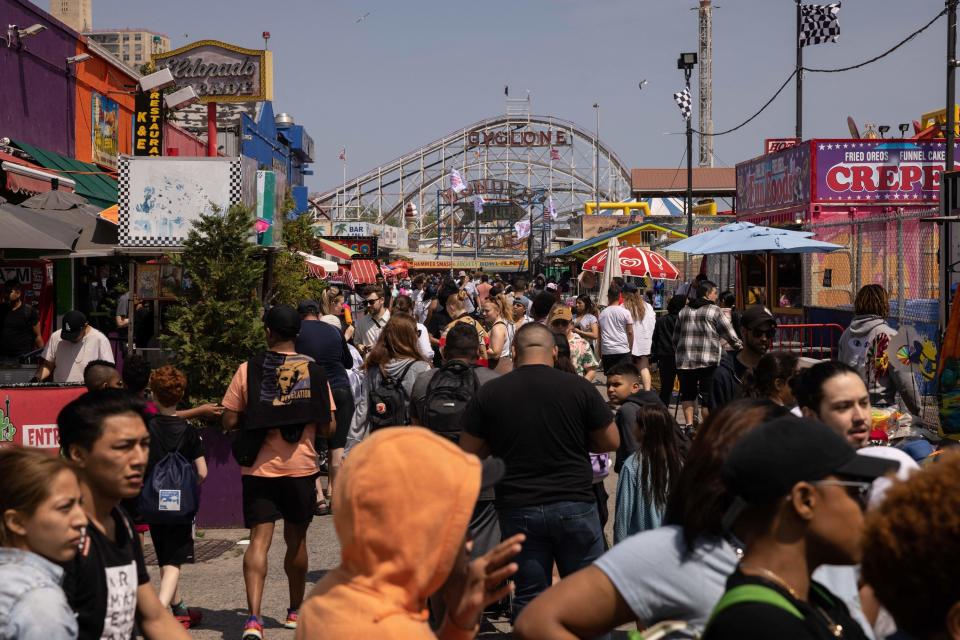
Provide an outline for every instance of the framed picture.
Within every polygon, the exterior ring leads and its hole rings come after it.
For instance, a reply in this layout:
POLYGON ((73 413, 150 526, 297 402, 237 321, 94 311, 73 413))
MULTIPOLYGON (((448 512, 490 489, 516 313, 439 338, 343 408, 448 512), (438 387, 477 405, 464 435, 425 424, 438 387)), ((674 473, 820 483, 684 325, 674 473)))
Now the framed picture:
POLYGON ((137 264, 135 276, 135 294, 144 300, 150 300, 160 298, 160 265, 152 264, 137 264))
POLYGON ((160 298, 175 298, 181 293, 182 279, 182 267, 166 264, 160 266, 160 298))

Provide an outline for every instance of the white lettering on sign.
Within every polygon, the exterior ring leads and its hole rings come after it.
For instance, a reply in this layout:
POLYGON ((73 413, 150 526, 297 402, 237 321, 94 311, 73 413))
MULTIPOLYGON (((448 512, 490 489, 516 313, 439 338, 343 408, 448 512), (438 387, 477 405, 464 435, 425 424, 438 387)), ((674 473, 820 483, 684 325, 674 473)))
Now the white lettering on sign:
POLYGON ((40 424, 36 425, 24 425, 22 428, 24 446, 36 448, 47 448, 56 449, 60 447, 58 428, 56 424, 40 424))

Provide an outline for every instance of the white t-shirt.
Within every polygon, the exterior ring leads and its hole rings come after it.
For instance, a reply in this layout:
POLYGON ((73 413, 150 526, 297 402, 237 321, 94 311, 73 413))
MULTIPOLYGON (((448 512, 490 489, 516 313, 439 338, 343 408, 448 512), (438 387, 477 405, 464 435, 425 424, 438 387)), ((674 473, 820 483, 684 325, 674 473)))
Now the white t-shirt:
POLYGON ((61 330, 57 330, 52 334, 42 354, 44 360, 54 363, 55 367, 51 379, 53 383, 82 383, 84 370, 88 363, 95 360, 103 360, 114 363, 114 357, 109 341, 104 334, 92 327, 87 326, 85 335, 76 343, 66 341, 61 338, 61 330))
POLYGON ((600 313, 599 318, 601 351, 602 355, 624 354, 631 352, 632 345, 628 343, 626 327, 634 324, 633 318, 630 312, 621 305, 612 305, 607 307, 600 313))
POLYGON ((643 302, 645 309, 643 320, 634 323, 634 340, 631 352, 635 356, 647 356, 651 354, 653 332, 654 332, 656 321, 656 313, 652 306, 644 300, 643 302))

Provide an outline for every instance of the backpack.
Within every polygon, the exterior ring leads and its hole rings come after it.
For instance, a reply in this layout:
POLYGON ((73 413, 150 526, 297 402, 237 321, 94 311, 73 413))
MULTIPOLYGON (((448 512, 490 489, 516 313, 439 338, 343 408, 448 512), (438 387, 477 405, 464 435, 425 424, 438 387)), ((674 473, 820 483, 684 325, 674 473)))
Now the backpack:
POLYGON ((410 361, 396 377, 386 375, 381 368, 379 379, 373 383, 368 391, 368 413, 371 431, 390 426, 400 426, 409 425, 411 421, 409 405, 410 399, 402 383, 415 361, 410 361))
POLYGON ((144 521, 149 524, 190 524, 199 507, 199 479, 194 465, 179 451, 186 433, 185 429, 180 437, 174 450, 167 452, 148 473, 138 500, 138 510, 144 521))
POLYGON ((423 410, 418 413, 423 417, 424 426, 458 444, 461 428, 461 418, 468 403, 476 394, 480 385, 475 369, 472 365, 458 361, 451 361, 438 368, 428 383, 423 403, 423 410))

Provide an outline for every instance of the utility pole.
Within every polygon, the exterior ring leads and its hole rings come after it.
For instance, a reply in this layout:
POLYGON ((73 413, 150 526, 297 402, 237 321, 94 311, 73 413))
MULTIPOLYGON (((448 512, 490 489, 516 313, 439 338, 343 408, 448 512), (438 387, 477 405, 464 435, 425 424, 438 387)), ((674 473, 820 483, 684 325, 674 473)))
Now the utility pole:
POLYGON ((600 153, 599 149, 600 127, 600 111, 599 102, 592 105, 596 112, 595 154, 594 181, 594 200, 595 206, 594 215, 600 214, 599 179, 600 153))
POLYGON ((800 44, 800 39, 802 24, 802 19, 801 0, 796 0, 796 37, 795 41, 796 51, 796 57, 795 80, 796 84, 795 133, 795 137, 802 142, 802 90, 803 68, 803 59, 802 48, 800 44))
POLYGON ((712 89, 712 9, 711 0, 700 0, 699 9, 699 117, 700 130, 704 135, 700 135, 699 152, 699 167, 713 167, 713 152, 712 89))
MULTIPOLYGON (((953 171, 955 158, 954 150, 956 121, 955 112, 955 82, 957 30, 957 8, 958 0, 945 0, 948 18, 946 68, 946 129, 944 133, 946 150, 945 159, 945 172, 953 171)), ((950 290, 952 283, 952 270, 955 259, 952 235, 952 223, 945 219, 940 226, 940 297, 941 335, 945 332, 949 323, 950 303, 950 290)), ((949 215, 948 204, 941 197, 941 210, 944 216, 949 215)))

